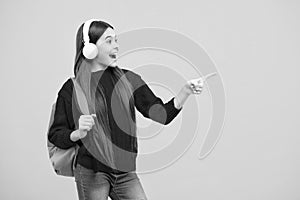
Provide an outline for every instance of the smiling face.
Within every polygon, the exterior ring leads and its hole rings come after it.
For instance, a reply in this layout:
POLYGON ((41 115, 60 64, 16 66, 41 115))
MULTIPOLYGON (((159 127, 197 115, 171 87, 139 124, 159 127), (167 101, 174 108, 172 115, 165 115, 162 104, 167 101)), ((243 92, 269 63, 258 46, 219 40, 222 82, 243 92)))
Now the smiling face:
POLYGON ((116 36, 115 32, 112 28, 108 27, 106 30, 98 40, 96 43, 96 45, 98 48, 98 54, 94 61, 95 62, 105 68, 108 66, 112 66, 113 67, 117 66, 117 54, 119 50, 119 45, 118 45, 116 36))

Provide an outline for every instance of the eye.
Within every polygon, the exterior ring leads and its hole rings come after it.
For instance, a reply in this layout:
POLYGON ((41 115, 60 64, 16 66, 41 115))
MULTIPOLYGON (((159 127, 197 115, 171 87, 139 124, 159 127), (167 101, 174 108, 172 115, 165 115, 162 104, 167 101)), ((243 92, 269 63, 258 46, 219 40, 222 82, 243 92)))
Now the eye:
POLYGON ((108 42, 107 43, 111 44, 112 42, 112 40, 110 39, 106 41, 108 42))
POLYGON ((118 42, 118 40, 119 39, 115 38, 115 42, 118 42))

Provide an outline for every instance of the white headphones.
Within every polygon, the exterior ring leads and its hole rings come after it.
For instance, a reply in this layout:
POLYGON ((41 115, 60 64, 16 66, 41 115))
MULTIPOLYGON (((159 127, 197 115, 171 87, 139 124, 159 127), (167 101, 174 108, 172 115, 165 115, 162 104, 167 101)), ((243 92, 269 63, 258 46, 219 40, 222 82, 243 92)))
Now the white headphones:
POLYGON ((83 28, 83 36, 84 44, 83 51, 82 51, 85 58, 90 59, 94 59, 98 54, 98 49, 96 45, 92 43, 90 43, 89 34, 89 29, 92 22, 97 21, 99 21, 96 19, 90 19, 85 22, 83 28))

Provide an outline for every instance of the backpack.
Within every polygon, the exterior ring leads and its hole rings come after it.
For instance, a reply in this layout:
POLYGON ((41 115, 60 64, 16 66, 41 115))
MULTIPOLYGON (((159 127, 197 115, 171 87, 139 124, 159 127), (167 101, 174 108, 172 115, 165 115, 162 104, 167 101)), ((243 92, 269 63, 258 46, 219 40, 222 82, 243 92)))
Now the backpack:
MULTIPOLYGON (((47 135, 47 144, 49 156, 51 162, 55 172, 58 175, 70 177, 74 177, 75 161, 77 153, 78 153, 79 145, 77 145, 68 149, 63 149, 59 148, 52 143, 48 140, 48 136, 50 128, 54 120, 55 109, 56 107, 56 103, 52 104, 52 109, 51 113, 50 118, 47 135)), ((72 78, 73 84, 75 80, 72 78)))

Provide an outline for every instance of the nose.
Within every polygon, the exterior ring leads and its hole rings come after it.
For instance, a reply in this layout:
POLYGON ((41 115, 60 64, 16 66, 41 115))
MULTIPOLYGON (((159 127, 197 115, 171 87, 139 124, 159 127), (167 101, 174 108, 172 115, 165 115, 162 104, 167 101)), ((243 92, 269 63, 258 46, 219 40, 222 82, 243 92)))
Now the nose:
POLYGON ((118 42, 114 41, 114 50, 115 48, 118 52, 119 49, 119 45, 118 42))

